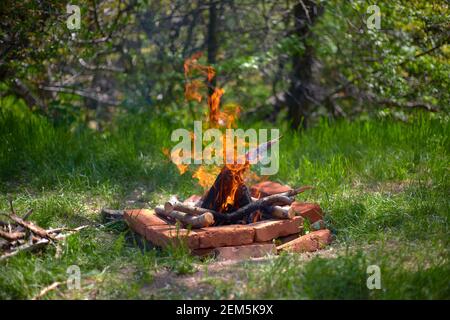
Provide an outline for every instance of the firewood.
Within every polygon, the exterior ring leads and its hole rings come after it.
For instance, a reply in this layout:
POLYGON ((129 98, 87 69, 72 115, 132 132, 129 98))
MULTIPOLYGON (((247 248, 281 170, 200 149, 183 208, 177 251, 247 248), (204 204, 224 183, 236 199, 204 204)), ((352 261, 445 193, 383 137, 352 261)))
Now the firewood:
POLYGON ((278 194, 271 195, 260 199, 240 208, 232 213, 223 213, 212 211, 215 220, 219 222, 234 223, 242 219, 246 216, 257 210, 263 209, 265 207, 286 202, 286 197, 289 198, 294 196, 304 191, 313 188, 309 186, 305 186, 278 194))
POLYGON ((314 187, 310 186, 303 186, 298 188, 290 190, 289 190, 285 192, 277 194, 274 194, 260 199, 268 199, 272 197, 279 196, 283 196, 292 197, 303 192, 307 190, 314 189, 314 187))
POLYGON ((22 218, 22 220, 27 220, 33 212, 33 209, 30 209, 22 218))
POLYGON ((39 294, 33 297, 32 300, 38 300, 45 296, 47 293, 57 288, 61 283, 59 282, 55 282, 50 285, 42 289, 39 293, 39 294))
POLYGON ((224 213, 229 213, 233 212, 239 208, 251 203, 251 197, 249 192, 243 181, 239 181, 240 173, 233 172, 233 171, 226 167, 224 167, 216 178, 214 183, 202 199, 201 207, 207 209, 224 213), (222 204, 226 203, 228 197, 231 193, 236 183, 238 183, 237 191, 235 189, 234 203, 226 205, 226 208, 222 208, 222 204))
POLYGON ((214 215, 210 212, 205 212, 201 214, 196 216, 179 211, 173 210, 168 213, 162 206, 155 207, 155 212, 160 215, 174 219, 181 222, 184 225, 191 225, 195 229, 200 228, 207 227, 214 224, 214 215))
POLYGON ((293 197, 283 196, 278 196, 273 199, 274 200, 269 200, 272 205, 276 205, 283 206, 290 205, 295 201, 293 197))
POLYGON ((25 233, 23 232, 7 232, 0 230, 0 237, 9 241, 15 241, 17 240, 25 237, 25 233))
POLYGON ((8 197, 8 201, 10 205, 10 207, 11 213, 15 215, 16 213, 13 206, 12 199, 9 195, 8 197))
MULTIPOLYGON (((47 233, 52 234, 58 234, 62 232, 63 231, 67 231, 70 233, 76 232, 88 227, 90 226, 88 225, 84 225, 76 228, 60 227, 61 228, 46 229, 47 233)), ((57 239, 57 236, 56 237, 57 239)))
POLYGON ((268 210, 268 214, 269 213, 274 217, 280 219, 292 219, 295 215, 295 213, 291 211, 289 211, 289 209, 278 206, 270 206, 268 210))
POLYGON ((167 201, 164 205, 164 209, 166 214, 168 214, 173 211, 179 211, 192 215, 196 216, 212 211, 207 209, 186 204, 179 202, 167 201))

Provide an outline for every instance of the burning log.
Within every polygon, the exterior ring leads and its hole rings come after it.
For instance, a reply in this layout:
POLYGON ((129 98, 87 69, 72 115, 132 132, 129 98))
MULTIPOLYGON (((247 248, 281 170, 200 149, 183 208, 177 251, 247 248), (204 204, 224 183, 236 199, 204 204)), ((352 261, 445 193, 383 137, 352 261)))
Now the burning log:
MULTIPOLYGON (((161 206, 155 207, 155 212, 160 215, 174 219, 180 222, 185 225, 191 225, 195 229, 200 228, 207 227, 214 224, 214 217, 212 213, 208 211, 203 212, 198 215, 194 215, 187 213, 179 211, 173 210, 167 210, 161 206)), ((179 204, 181 208, 186 209, 186 205, 179 204)), ((192 211, 189 209, 201 209, 199 208, 190 208, 187 210, 192 211)))
POLYGON ((291 219, 295 216, 295 212, 291 211, 288 209, 278 206, 270 206, 267 211, 272 217, 280 219, 291 219))
POLYGON ((9 200, 11 213, 6 213, 0 212, 0 215, 5 216, 14 222, 10 223, 4 223, 0 224, 0 238, 7 240, 0 243, 1 249, 5 249, 9 251, 0 256, 0 261, 16 255, 20 252, 27 251, 33 251, 41 248, 49 244, 57 244, 57 240, 62 240, 71 234, 79 231, 87 227, 87 225, 72 229, 66 228, 59 228, 46 230, 35 224, 24 220, 28 219, 32 212, 31 208, 21 219, 14 209, 12 204, 12 200, 9 200), (67 233, 61 234, 62 231, 68 231, 67 233))
POLYGON ((50 285, 44 288, 40 291, 38 295, 34 296, 31 300, 38 300, 45 296, 47 293, 51 291, 56 289, 57 287, 61 285, 61 283, 59 282, 55 282, 50 285))
MULTIPOLYGON (((224 213, 212 211, 211 212, 214 216, 217 222, 224 222, 229 224, 238 222, 255 211, 264 209, 274 205, 279 204, 283 205, 292 203, 294 200, 290 197, 292 197, 309 189, 313 188, 309 186, 305 186, 296 189, 290 190, 286 192, 272 195, 259 199, 248 204, 231 213, 224 213)), ((293 213, 287 213, 288 216, 293 213)))
POLYGON ((207 209, 217 212, 227 213, 235 211, 239 208, 251 203, 251 197, 249 192, 242 179, 242 173, 245 168, 244 164, 242 166, 235 170, 228 167, 223 167, 212 186, 203 198, 201 207, 207 209))
MULTIPOLYGON (((227 213, 220 212, 213 210, 200 207, 195 207, 178 202, 173 198, 165 203, 164 208, 160 207, 155 208, 156 213, 166 216, 171 216, 172 212, 177 211, 179 215, 182 212, 191 215, 197 216, 207 214, 212 214, 217 224, 229 224, 236 223, 248 216, 254 212, 260 210, 267 212, 274 217, 281 219, 291 219, 295 214, 295 212, 278 206, 290 205, 294 200, 292 197, 313 187, 308 186, 307 186, 281 193, 268 196, 255 201, 251 201, 247 204, 233 212, 227 213)), ((175 217, 171 217, 187 224, 192 224, 186 221, 183 221, 187 215, 182 215, 181 220, 175 217)))

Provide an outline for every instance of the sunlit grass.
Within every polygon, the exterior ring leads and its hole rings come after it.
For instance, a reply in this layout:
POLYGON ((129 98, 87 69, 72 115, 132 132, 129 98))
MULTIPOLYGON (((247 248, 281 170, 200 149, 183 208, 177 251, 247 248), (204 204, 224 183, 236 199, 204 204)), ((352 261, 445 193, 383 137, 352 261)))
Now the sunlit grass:
MULTIPOLYGON (((325 121, 303 133, 290 132, 281 128, 283 136, 280 147, 280 171, 273 179, 295 186, 314 185, 316 189, 300 195, 298 199, 318 202, 327 214, 326 222, 336 236, 335 248, 351 247, 351 251, 340 250, 337 258, 324 257, 306 261, 299 255, 282 256, 245 275, 247 282, 232 283, 209 277, 206 281, 214 288, 212 295, 198 297, 286 298, 449 298, 448 240, 449 236, 449 143, 450 129, 446 119, 434 119, 426 115, 418 115, 409 123, 381 120, 330 123, 325 121), (383 275, 383 291, 368 291, 365 285, 367 264, 380 264, 383 275)), ((137 186, 147 191, 143 205, 153 205, 162 197, 174 193, 185 196, 202 191, 188 175, 181 176, 160 150, 170 146, 170 131, 178 125, 148 115, 120 117, 102 132, 53 126, 47 119, 25 113, 12 112, 0 109, 0 211, 8 211, 7 194, 12 196, 16 209, 21 212, 34 208, 32 219, 45 227, 95 225, 100 224, 99 209, 104 206, 123 208, 127 206, 124 200, 137 186)), ((58 258, 53 247, 40 254, 24 254, 0 263, 0 298, 31 298, 43 288, 55 281, 65 282, 69 265, 79 265, 82 272, 82 290, 75 292, 64 287, 48 294, 46 298, 142 298, 142 288, 151 283, 156 271, 167 270, 179 274, 191 274, 200 260, 191 258, 183 247, 160 251, 152 249, 141 250, 128 240, 128 229, 120 227, 90 228, 69 238, 63 246, 62 255, 58 258)), ((176 295, 169 292, 167 297, 176 295)))

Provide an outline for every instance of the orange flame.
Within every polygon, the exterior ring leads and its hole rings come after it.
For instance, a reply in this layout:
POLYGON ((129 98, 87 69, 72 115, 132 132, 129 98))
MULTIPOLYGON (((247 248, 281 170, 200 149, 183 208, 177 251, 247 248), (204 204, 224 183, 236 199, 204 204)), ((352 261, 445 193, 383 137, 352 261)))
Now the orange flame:
MULTIPOLYGON (((211 82, 216 75, 214 68, 210 66, 204 66, 199 63, 202 53, 200 52, 193 55, 184 62, 184 72, 186 80, 185 91, 185 96, 187 100, 195 100, 198 102, 202 102, 202 96, 199 90, 206 90, 211 84, 211 82), (195 74, 199 74, 205 78, 206 83, 202 82, 197 79, 191 79, 195 74)), ((223 111, 220 110, 221 99, 225 90, 216 86, 207 100, 209 112, 209 126, 214 128, 221 127, 230 128, 235 122, 240 112, 240 106, 233 104, 227 106, 227 110, 223 111)), ((231 182, 226 182, 232 184, 220 189, 226 191, 227 195, 219 194, 217 201, 221 201, 223 211, 229 206, 234 206, 236 193, 238 189, 244 182, 243 174, 249 166, 248 164, 226 164, 222 170, 228 169, 232 176, 231 182)), ((201 166, 194 172, 193 177, 197 179, 202 187, 207 188, 213 184, 220 170, 216 168, 213 170, 207 170, 205 166, 201 166)), ((224 156, 226 160, 226 153, 225 136, 223 136, 224 156)))
POLYGON ((210 124, 212 127, 216 127, 219 123, 220 115, 220 104, 221 98, 224 93, 224 90, 220 88, 215 88, 213 93, 212 95, 208 97, 209 113, 209 120, 210 124))
MULTIPOLYGON (((226 164, 221 168, 213 166, 200 165, 191 176, 197 179, 199 183, 205 190, 211 187, 214 183, 218 175, 222 172, 227 172, 227 179, 220 180, 219 190, 215 196, 214 200, 220 208, 219 211, 224 212, 231 208, 235 207, 237 193, 239 189, 244 183, 244 175, 250 177, 253 181, 258 178, 248 170, 250 165, 247 161, 243 164, 238 164, 236 155, 237 147, 235 143, 233 162, 232 164, 226 164)), ((193 101, 202 102, 203 98, 216 74, 214 68, 210 66, 205 66, 198 63, 203 53, 199 52, 184 61, 185 89, 185 98, 189 101, 193 101), (198 79, 199 76, 204 79, 198 79)), ((240 113, 240 106, 236 104, 228 104, 224 106, 224 111, 220 110, 222 97, 225 92, 223 88, 214 87, 211 95, 207 97, 208 110, 209 112, 208 121, 209 127, 218 128, 229 128, 233 127, 240 113)), ((182 175, 188 171, 188 165, 180 164, 176 166, 182 175)), ((224 133, 222 139, 224 160, 226 158, 226 139, 224 133)), ((165 155, 169 156, 168 148, 162 150, 165 155)), ((195 136, 192 132, 192 140, 195 136)))
POLYGON ((193 173, 192 177, 197 179, 200 185, 205 189, 209 188, 214 182, 215 179, 221 170, 217 167, 206 168, 205 166, 201 166, 193 173))

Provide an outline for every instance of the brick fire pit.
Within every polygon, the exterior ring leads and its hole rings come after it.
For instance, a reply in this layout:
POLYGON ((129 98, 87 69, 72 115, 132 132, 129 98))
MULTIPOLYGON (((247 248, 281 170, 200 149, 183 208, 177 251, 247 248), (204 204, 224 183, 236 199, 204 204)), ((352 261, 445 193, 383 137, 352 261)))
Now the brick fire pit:
MULTIPOLYGON (((124 217, 130 228, 157 247, 165 247, 170 244, 177 245, 181 240, 185 242, 194 255, 215 255, 219 260, 254 258, 270 254, 275 254, 281 251, 308 252, 319 250, 331 242, 331 232, 324 228, 323 213, 319 205, 312 203, 304 203, 296 201, 290 205, 296 215, 290 219, 281 220, 277 219, 270 219, 247 224, 236 224, 206 227, 195 229, 184 228, 156 214, 154 210, 144 209, 137 209, 125 210, 124 217), (304 234, 303 225, 304 219, 308 219, 314 231, 304 234)), ((281 192, 290 188, 276 183, 267 181, 256 185, 251 188, 252 195, 265 196, 281 192)), ((188 202, 192 201, 192 197, 184 201, 188 202)))

